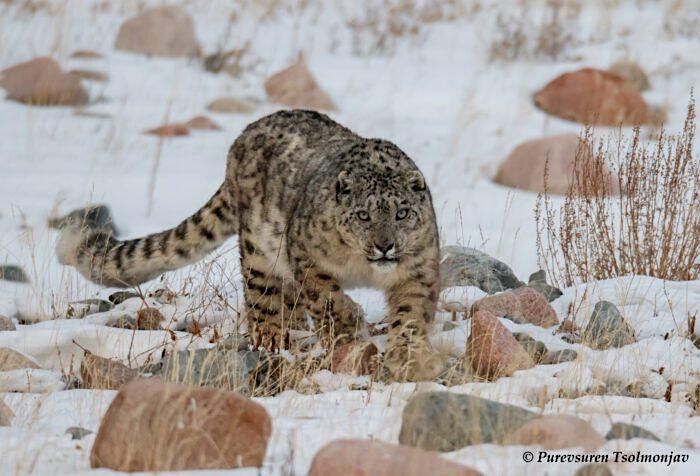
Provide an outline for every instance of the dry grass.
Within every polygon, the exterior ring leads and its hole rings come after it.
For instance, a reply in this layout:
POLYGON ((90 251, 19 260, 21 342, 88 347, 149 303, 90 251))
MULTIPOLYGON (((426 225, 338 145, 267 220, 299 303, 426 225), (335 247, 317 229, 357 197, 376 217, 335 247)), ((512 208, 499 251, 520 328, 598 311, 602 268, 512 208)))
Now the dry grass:
POLYGON ((695 103, 691 97, 683 130, 678 136, 668 136, 663 130, 649 147, 640 142, 640 130, 636 128, 630 144, 618 143, 613 146, 604 141, 594 144, 590 128, 583 136, 575 160, 574 179, 561 206, 556 208, 547 192, 540 196, 536 208, 538 260, 558 284, 568 286, 577 283, 629 275, 645 275, 671 280, 692 280, 698 278, 700 257, 700 159, 694 154, 695 118, 695 103), (610 182, 617 184, 621 193, 613 198, 609 197, 610 182))

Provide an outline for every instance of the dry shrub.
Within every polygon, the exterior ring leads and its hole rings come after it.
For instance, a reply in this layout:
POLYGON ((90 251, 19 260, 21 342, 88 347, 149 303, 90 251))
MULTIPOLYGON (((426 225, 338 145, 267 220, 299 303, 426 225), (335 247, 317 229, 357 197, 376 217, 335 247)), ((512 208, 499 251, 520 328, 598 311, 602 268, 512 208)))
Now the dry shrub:
POLYGON ((630 144, 620 142, 611 147, 608 141, 600 141, 595 146, 590 128, 583 135, 576 155, 573 180, 562 205, 556 208, 546 190, 538 199, 536 208, 538 260, 558 284, 568 286, 583 281, 598 280, 627 275, 645 275, 671 280, 692 280, 698 278, 700 253, 700 159, 693 154, 695 130, 695 106, 692 94, 683 129, 679 135, 669 136, 662 130, 652 144, 645 146, 640 141, 640 128, 635 128, 630 144), (619 186, 620 194, 610 198, 608 193, 611 181, 619 186))

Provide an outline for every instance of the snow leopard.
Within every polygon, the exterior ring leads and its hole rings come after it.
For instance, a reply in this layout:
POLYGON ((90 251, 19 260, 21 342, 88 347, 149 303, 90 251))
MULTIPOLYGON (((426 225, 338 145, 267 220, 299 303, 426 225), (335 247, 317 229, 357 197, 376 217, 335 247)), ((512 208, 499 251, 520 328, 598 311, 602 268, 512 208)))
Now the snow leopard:
POLYGON ((382 139, 361 137, 322 113, 304 110, 284 110, 268 115, 247 126, 229 149, 224 182, 206 204, 176 227, 137 239, 121 240, 107 230, 82 228, 76 223, 63 230, 56 249, 60 262, 74 267, 84 276, 95 283, 115 287, 135 286, 205 257, 232 235, 238 235, 248 333, 255 347, 275 350, 289 346, 289 331, 309 323, 321 336, 343 343, 355 339, 364 321, 364 310, 344 292, 349 289, 367 286, 385 291, 389 332, 386 362, 414 376, 437 364, 425 333, 433 320, 439 291, 439 237, 431 194, 424 177, 413 161, 394 143, 382 139))

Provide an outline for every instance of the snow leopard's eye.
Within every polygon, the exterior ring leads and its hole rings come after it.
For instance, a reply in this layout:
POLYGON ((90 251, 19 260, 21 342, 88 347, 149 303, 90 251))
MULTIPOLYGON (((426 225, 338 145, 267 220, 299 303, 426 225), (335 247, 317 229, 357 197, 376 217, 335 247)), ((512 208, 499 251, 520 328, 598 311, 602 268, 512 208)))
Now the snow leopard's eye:
POLYGON ((370 216, 368 212, 364 210, 362 210, 357 212, 357 216, 360 220, 364 221, 368 221, 370 220, 370 216))
POLYGON ((402 220, 406 218, 408 214, 408 210, 406 209, 399 209, 396 214, 396 219, 398 220, 402 220))

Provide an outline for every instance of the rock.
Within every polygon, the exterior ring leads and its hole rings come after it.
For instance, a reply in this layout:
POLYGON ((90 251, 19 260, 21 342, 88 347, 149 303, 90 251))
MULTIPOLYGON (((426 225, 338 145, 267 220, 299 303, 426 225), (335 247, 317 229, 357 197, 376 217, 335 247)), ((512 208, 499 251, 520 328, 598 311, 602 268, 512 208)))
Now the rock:
POLYGON ((136 325, 138 330, 160 330, 164 318, 160 311, 156 308, 146 307, 138 311, 136 319, 136 325))
POLYGON ((127 20, 120 27, 114 45, 116 49, 146 55, 169 57, 187 57, 198 56, 200 52, 200 46, 196 36, 193 19, 185 9, 179 6, 171 5, 147 9, 138 15, 127 20))
POLYGON ((505 438, 506 445, 540 446, 547 450, 555 450, 565 448, 581 447, 590 452, 594 451, 605 444, 605 439, 593 429, 590 424, 579 418, 568 415, 554 415, 539 417, 524 424, 505 438))
POLYGON ((417 448, 391 444, 375 440, 336 440, 326 445, 317 452, 312 461, 308 476, 420 476, 428 474, 432 476, 477 476, 482 474, 470 468, 442 458, 436 453, 427 451, 417 448))
POLYGON ((84 388, 95 389, 107 389, 114 390, 118 389, 123 385, 139 376, 139 371, 136 369, 132 369, 117 361, 100 357, 86 352, 81 364, 80 371, 84 388))
POLYGON ((207 130, 221 130, 221 126, 220 126, 209 118, 205 116, 196 116, 184 123, 185 127, 190 129, 207 130))
POLYGON ((655 434, 636 425, 620 422, 613 424, 611 428, 605 437, 607 440, 618 439, 622 439, 627 440, 637 438, 647 439, 657 441, 661 441, 655 434))
POLYGON ((67 73, 71 75, 74 75, 80 79, 85 80, 100 82, 105 82, 109 80, 109 76, 105 73, 100 71, 96 71, 83 69, 74 69, 67 73))
POLYGON ((24 271, 21 267, 14 265, 0 265, 0 280, 3 280, 13 282, 28 283, 29 279, 24 271))
POLYGON ((229 469, 262 465, 271 432, 271 420, 264 407, 232 392, 225 392, 211 388, 192 388, 151 379, 133 381, 121 388, 103 418, 90 455, 91 468, 108 468, 118 471, 169 471, 203 469, 229 469))
POLYGON ((207 109, 212 112, 234 114, 248 114, 254 112, 257 106, 257 103, 250 100, 231 97, 222 97, 214 100, 207 105, 207 109))
POLYGON ((535 365, 529 355, 508 330, 494 315, 487 311, 479 310, 472 315, 471 326, 471 332, 467 340, 467 357, 476 373, 485 378, 493 380, 503 376, 509 376, 518 370, 529 369, 535 365))
POLYGON ((492 294, 524 285, 517 278, 506 264, 476 249, 459 246, 448 246, 441 249, 440 275, 442 287, 459 286, 476 286, 486 292, 492 294))
POLYGON ((582 341, 595 349, 603 350, 612 347, 618 348, 636 342, 634 335, 632 330, 626 322, 615 305, 607 301, 600 301, 595 306, 591 317, 582 335, 582 341))
POLYGON ((563 349, 561 350, 548 352, 543 356, 539 362, 540 364, 547 365, 557 364, 572 361, 577 359, 578 355, 576 351, 572 349, 563 349))
POLYGON ((459 394, 447 392, 422 392, 411 397, 403 411, 399 442, 404 445, 414 446, 424 449, 444 452, 453 451, 466 446, 487 443, 500 444, 506 436, 535 417, 534 413, 516 406, 496 402, 467 394, 459 394))
POLYGON ((71 318, 77 318, 79 319, 91 314, 105 312, 110 310, 115 306, 112 302, 99 299, 88 299, 69 303, 67 311, 66 317, 71 318))
POLYGON ((80 49, 82 50, 77 50, 70 55, 70 58, 77 59, 102 59, 103 55, 95 51, 86 49, 80 49))
POLYGON ((15 331, 16 327, 13 321, 9 318, 5 316, 1 315, 0 316, 0 331, 15 331))
POLYGON ((335 373, 339 373, 355 375, 365 375, 373 373, 376 368, 376 358, 378 351, 377 347, 371 342, 350 342, 334 348, 331 357, 331 371, 335 373))
POLYGON ((264 82, 265 90, 270 101, 296 108, 301 108, 327 110, 336 110, 336 106, 331 99, 319 86, 307 66, 304 57, 300 54, 296 63, 274 74, 264 82))
POLYGON ((459 328, 458 324, 452 321, 446 321, 443 323, 442 330, 443 332, 450 331, 456 329, 458 326, 459 328))
POLYGON ((48 224, 50 228, 60 229, 67 226, 74 226, 78 225, 86 228, 110 231, 114 236, 118 235, 118 231, 114 224, 111 212, 109 207, 105 205, 96 205, 74 210, 63 216, 58 218, 50 218, 48 224))
MULTIPOLYGON (((576 134, 567 133, 527 141, 518 145, 499 166, 494 179, 496 183, 509 187, 541 193, 545 193, 545 169, 547 169, 547 178, 546 189, 547 193, 565 195, 573 182, 575 174, 575 161, 580 141, 576 134)), ((619 188, 612 172, 606 169, 605 173, 610 177, 607 187, 610 194, 617 194, 619 188)))
POLYGON ((168 137, 189 136, 189 129, 186 125, 179 123, 173 123, 171 124, 167 124, 154 128, 146 130, 145 133, 162 137, 168 137))
POLYGON ((649 108, 637 90, 624 79, 616 74, 592 68, 584 68, 573 72, 562 74, 550 82, 534 95, 534 102, 537 107, 545 112, 561 118, 585 124, 593 124, 603 126, 640 125, 649 122, 649 108))
POLYGON ((160 374, 164 380, 194 386, 208 386, 245 393, 249 392, 249 377, 259 364, 259 353, 254 351, 227 351, 217 347, 210 349, 181 350, 165 356, 160 374))
POLYGON ((121 329, 138 330, 138 327, 136 317, 126 312, 111 316, 104 324, 106 326, 121 329))
POLYGON ((537 364, 541 363, 541 361, 547 353, 547 347, 543 342, 539 341, 524 333, 514 333, 513 335, 515 338, 531 357, 533 361, 537 364))
POLYGON ((244 351, 248 350, 249 344, 249 340, 242 334, 233 333, 220 340, 217 342, 217 346, 219 349, 226 350, 244 351))
POLYGON ((5 404, 2 398, 0 398, 0 426, 10 426, 13 418, 14 418, 14 414, 10 408, 5 404))
POLYGON ((623 78, 637 90, 641 92, 648 90, 651 86, 648 77, 642 68, 636 62, 626 59, 617 61, 608 67, 608 71, 623 78))
POLYGON ((612 472, 605 464, 599 463, 593 464, 587 464, 582 466, 578 468, 574 474, 574 476, 613 476, 612 472))
POLYGON ((506 317, 519 323, 531 323, 541 327, 551 327, 559 323, 556 313, 552 307, 543 296, 532 288, 523 287, 510 291, 503 292, 477 300, 472 306, 472 313, 480 310, 489 312, 498 317, 506 317))
POLYGON ((81 427, 75 426, 68 428, 65 433, 70 434, 73 440, 79 440, 83 438, 85 436, 93 433, 92 431, 81 427))
POLYGON ((4 70, 0 71, 0 86, 6 90, 8 99, 32 105, 58 105, 75 106, 87 103, 88 95, 82 85, 79 77, 63 71, 55 60, 47 57, 40 57, 29 61, 21 63, 4 70))
POLYGON ((40 369, 39 365, 29 357, 15 350, 7 348, 0 348, 0 371, 10 371, 20 369, 40 369))
POLYGON ((117 291, 117 292, 110 294, 108 298, 114 305, 120 304, 128 299, 141 296, 137 293, 129 291, 117 291))
POLYGON ((561 290, 548 284, 546 280, 546 274, 544 270, 540 270, 530 275, 528 282, 528 287, 532 288, 544 296, 547 301, 551 302, 563 295, 561 290))

